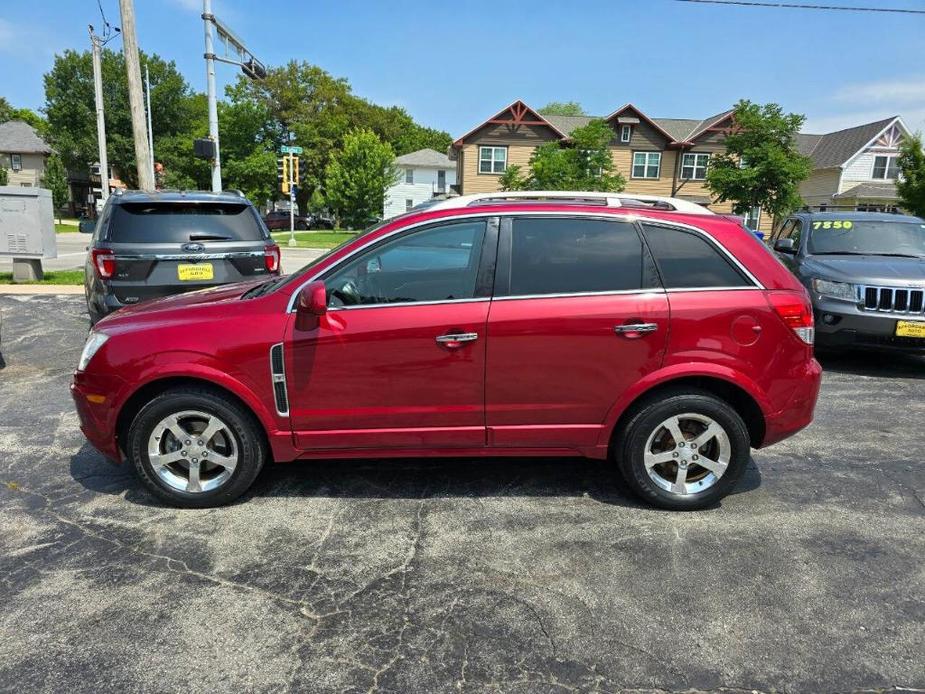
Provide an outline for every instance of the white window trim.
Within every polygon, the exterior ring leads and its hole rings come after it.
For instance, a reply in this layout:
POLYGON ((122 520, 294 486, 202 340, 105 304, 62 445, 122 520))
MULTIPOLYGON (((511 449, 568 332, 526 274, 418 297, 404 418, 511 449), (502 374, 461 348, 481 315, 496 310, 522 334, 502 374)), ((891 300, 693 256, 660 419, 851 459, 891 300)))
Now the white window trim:
POLYGON ((405 211, 407 212, 411 210, 414 206, 414 202, 413 199, 407 199, 406 197, 405 202, 405 211))
POLYGON ((631 178, 639 180, 658 180, 660 177, 662 152, 658 151, 635 151, 632 153, 631 168, 631 178), (644 170, 644 176, 636 176, 635 173, 636 166, 635 161, 638 154, 646 155, 644 170), (653 176, 648 175, 650 164, 650 159, 653 154, 657 156, 657 163, 655 175, 653 176))
POLYGON ((505 145, 479 145, 478 152, 477 173, 480 175, 493 175, 500 176, 507 169, 508 155, 508 147, 505 145), (495 157, 495 152, 499 150, 504 151, 503 166, 501 171, 494 171, 494 164, 498 161, 495 157), (492 167, 492 171, 482 171, 482 161, 491 162, 492 167), (487 160, 482 156, 483 150, 491 150, 491 155, 487 160))
POLYGON ((758 206, 754 206, 746 213, 745 218, 745 225, 746 227, 755 231, 759 230, 761 221, 762 209, 758 206), (757 214, 755 218, 754 227, 749 227, 748 222, 752 212, 757 209, 757 214))
POLYGON ((899 173, 898 161, 899 155, 897 154, 876 154, 873 158, 870 180, 894 181, 897 180, 899 173), (883 177, 876 177, 874 173, 877 167, 876 164, 878 158, 885 158, 887 161, 883 177), (889 177, 891 159, 896 163, 897 177, 889 177))
POLYGON ((414 184, 414 172, 413 168, 409 168, 405 170, 405 184, 414 184))
POLYGON ((621 125, 620 143, 630 143, 632 136, 632 125, 621 125))
POLYGON ((682 154, 681 169, 681 180, 701 181, 706 180, 706 175, 710 159, 710 153, 706 152, 688 152, 682 154), (684 163, 686 157, 694 157, 695 163, 689 166, 684 163), (706 157, 706 162, 702 167, 696 163, 699 157, 706 157), (686 167, 692 169, 692 176, 685 176, 684 171, 686 167), (703 169, 703 176, 697 176, 697 169, 703 169))
POLYGON ((22 155, 17 153, 11 153, 10 158, 11 166, 11 170, 16 171, 22 171, 23 168, 22 163, 22 155))

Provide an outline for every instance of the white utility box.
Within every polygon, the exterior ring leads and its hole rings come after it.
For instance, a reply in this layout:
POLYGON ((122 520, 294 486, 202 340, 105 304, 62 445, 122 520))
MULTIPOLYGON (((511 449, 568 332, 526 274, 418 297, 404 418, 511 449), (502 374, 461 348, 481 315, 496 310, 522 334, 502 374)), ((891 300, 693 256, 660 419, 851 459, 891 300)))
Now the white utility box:
POLYGON ((12 257, 14 280, 42 279, 41 260, 57 258, 57 250, 52 197, 51 191, 42 188, 28 187, 0 186, 0 257, 12 257))

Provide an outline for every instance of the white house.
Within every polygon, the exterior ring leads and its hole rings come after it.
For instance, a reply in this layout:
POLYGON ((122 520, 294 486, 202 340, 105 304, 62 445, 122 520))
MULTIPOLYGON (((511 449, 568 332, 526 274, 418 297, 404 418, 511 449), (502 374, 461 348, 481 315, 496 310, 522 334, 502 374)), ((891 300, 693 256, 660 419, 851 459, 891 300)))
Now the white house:
POLYGON ((813 209, 822 210, 895 211, 898 204, 898 195, 895 185, 899 172, 897 161, 902 138, 909 135, 909 130, 898 115, 886 119, 823 135, 800 134, 799 139, 800 150, 813 160, 813 172, 800 186, 800 192, 806 204, 813 209))
POLYGON ((407 212, 413 207, 432 198, 436 195, 443 195, 450 192, 450 186, 456 185, 456 163, 445 154, 426 148, 399 157, 394 161, 400 172, 400 177, 396 183, 386 191, 384 205, 383 217, 387 219, 407 212))

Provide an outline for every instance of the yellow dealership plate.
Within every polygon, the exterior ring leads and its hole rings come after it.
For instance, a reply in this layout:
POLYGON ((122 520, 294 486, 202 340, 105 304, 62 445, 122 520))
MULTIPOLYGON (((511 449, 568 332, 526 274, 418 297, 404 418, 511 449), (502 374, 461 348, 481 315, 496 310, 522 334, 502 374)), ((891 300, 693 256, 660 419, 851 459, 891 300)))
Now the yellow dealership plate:
POLYGON ((180 264, 177 266, 178 278, 181 281, 201 281, 214 279, 214 269, 212 263, 199 263, 197 264, 180 264))
POLYGON ((919 321, 897 321, 895 335, 901 337, 925 338, 925 322, 919 321))

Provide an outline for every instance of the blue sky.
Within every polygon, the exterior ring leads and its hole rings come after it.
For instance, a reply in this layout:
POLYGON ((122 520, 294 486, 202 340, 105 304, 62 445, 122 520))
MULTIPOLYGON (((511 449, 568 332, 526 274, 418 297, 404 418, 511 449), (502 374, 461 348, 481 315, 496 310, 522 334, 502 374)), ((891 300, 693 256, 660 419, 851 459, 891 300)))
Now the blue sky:
MULTIPOLYGON (((925 129, 925 16, 698 5, 667 0, 546 1, 436 2, 306 2, 274 0, 213 0, 213 9, 267 65, 303 58, 349 80, 355 92, 378 103, 403 105, 419 122, 460 135, 519 97, 536 108, 551 100, 577 100, 593 115, 604 115, 631 101, 652 116, 702 118, 724 110, 740 98, 777 102, 807 116, 806 132, 832 130, 899 113, 912 129, 925 129)), ((101 24, 96 0, 34 0, 30 2, 5 2, 0 14, 0 93, 17 106, 43 106, 42 74, 50 68, 55 52, 88 47, 86 24, 101 24)), ((195 89, 205 89, 201 0, 135 0, 141 48, 173 60, 195 89)), ((827 0, 829 4, 925 9, 925 0, 827 0)), ((111 23, 119 24, 118 0, 100 0, 111 23)), ((234 80, 235 67, 219 66, 220 83, 234 80)))

